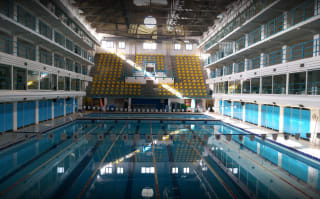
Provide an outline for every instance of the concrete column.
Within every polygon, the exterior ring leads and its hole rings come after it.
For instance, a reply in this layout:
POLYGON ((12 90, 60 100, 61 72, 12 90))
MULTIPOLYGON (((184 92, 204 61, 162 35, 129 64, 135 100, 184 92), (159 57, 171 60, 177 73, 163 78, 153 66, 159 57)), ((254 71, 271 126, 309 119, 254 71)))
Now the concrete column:
POLYGON ((266 36, 265 30, 265 26, 263 25, 261 25, 261 34, 260 32, 261 36, 261 40, 265 39, 265 34, 266 36))
POLYGON ((265 60, 265 55, 266 54, 262 53, 260 55, 260 68, 262 68, 266 65, 265 60))
POLYGON ((128 109, 131 109, 132 103, 132 98, 129 97, 128 100, 128 109))
POLYGON ((18 54, 18 52, 17 49, 18 51, 17 46, 18 48, 17 44, 17 40, 18 40, 16 35, 13 35, 12 39, 13 41, 13 45, 12 52, 14 56, 17 56, 18 54))
POLYGON ((13 10, 13 14, 12 14, 14 21, 17 21, 18 20, 17 16, 18 16, 17 12, 18 14, 17 7, 14 3, 13 10))
POLYGON ((35 124, 39 124, 39 100, 36 100, 35 103, 35 124))
POLYGON ((315 34, 313 37, 314 41, 313 42, 313 56, 319 56, 320 54, 320 41, 319 43, 320 39, 320 34, 315 34))
POLYGON ((316 137, 316 133, 319 132, 320 132, 320 109, 314 108, 310 110, 312 111, 311 112, 310 115, 311 113, 310 125, 310 129, 311 137, 310 141, 316 144, 319 144, 320 146, 320 139, 317 139, 316 137))
POLYGON ((315 2, 315 6, 314 4, 315 8, 314 6, 315 10, 314 8, 314 14, 315 16, 320 14, 320 1, 318 0, 313 1, 315 2))
POLYGON ((37 45, 35 46, 36 54, 36 61, 39 62, 40 62, 40 58, 39 45, 37 45))
POLYGON ((13 131, 16 131, 17 129, 17 102, 13 102, 13 119, 12 117, 13 123, 13 131))
POLYGON ((245 59, 244 64, 244 71, 248 71, 247 70, 249 64, 249 61, 246 57, 245 59))
POLYGON ((236 63, 233 63, 232 66, 232 74, 236 73, 235 72, 236 63))
POLYGON ((289 73, 287 73, 286 76, 286 95, 290 94, 289 93, 289 73))
POLYGON ((283 20, 284 26, 283 24, 283 29, 287 29, 289 25, 288 20, 288 12, 287 11, 283 13, 284 21, 283 20))
POLYGON ((231 117, 232 119, 234 114, 233 113, 234 109, 233 104, 234 106, 234 102, 232 100, 231 103, 231 108, 230 106, 231 110, 231 117))
POLYGON ((246 117, 245 119, 246 113, 245 115, 246 109, 245 108, 246 104, 244 104, 243 107, 243 118, 242 116, 244 123, 245 121, 246 117))
MULTIPOLYGON (((108 103, 108 98, 105 97, 104 100, 104 105, 107 105, 108 103)), ((128 99, 128 101, 129 101, 129 100, 128 99)))
POLYGON ((52 66, 55 66, 55 62, 54 55, 55 54, 53 50, 52 52, 52 58, 51 56, 52 60, 52 66))
POLYGON ((64 105, 63 103, 64 109, 64 116, 66 116, 67 110, 66 112, 67 107, 66 100, 65 98, 63 101, 64 105))
POLYGON ((52 112, 51 110, 52 116, 51 114, 51 119, 54 119, 54 103, 55 102, 51 101, 51 106, 52 112))
POLYGON ((288 58, 287 53, 287 45, 283 45, 285 46, 282 46, 282 54, 283 52, 282 57, 282 63, 286 63, 287 61, 287 56, 288 58))
POLYGON ((168 107, 169 111, 168 109, 169 113, 171 110, 171 100, 172 99, 168 98, 168 107))
MULTIPOLYGON (((224 114, 224 100, 221 99, 222 103, 221 103, 221 111, 220 114, 222 114, 223 115, 224 114)), ((219 111, 220 111, 220 106, 219 106, 219 111)), ((219 104, 220 105, 220 104, 219 104)))
POLYGON ((261 127, 261 109, 262 105, 260 104, 258 104, 258 126, 261 127))
POLYGON ((192 112, 194 112, 196 107, 196 100, 195 99, 191 99, 191 108, 192 112))
POLYGON ((249 34, 245 34, 245 47, 246 49, 249 45, 249 34))
POLYGON ((284 131, 283 132, 284 128, 284 106, 279 106, 280 111, 279 116, 279 133, 283 133, 284 131))
POLYGON ((232 43, 233 53, 237 52, 236 51, 236 42, 234 40, 232 43))

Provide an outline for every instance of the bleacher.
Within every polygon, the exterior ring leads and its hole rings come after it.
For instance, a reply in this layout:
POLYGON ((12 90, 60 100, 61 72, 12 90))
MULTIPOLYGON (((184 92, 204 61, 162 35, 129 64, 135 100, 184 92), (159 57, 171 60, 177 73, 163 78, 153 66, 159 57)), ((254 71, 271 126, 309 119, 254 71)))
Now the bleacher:
POLYGON ((190 55, 177 55, 172 62, 174 67, 173 68, 175 72, 176 76, 175 77, 175 83, 173 88, 178 91, 182 95, 188 97, 206 97, 207 95, 207 89, 205 83, 204 77, 200 64, 199 58, 198 56, 190 55))
MULTIPOLYGON (((174 84, 166 83, 153 84, 129 83, 125 83, 125 76, 134 69, 115 54, 111 53, 104 53, 102 54, 96 54, 95 59, 95 67, 92 68, 91 72, 91 76, 93 76, 93 81, 89 85, 88 90, 88 94, 94 97, 130 97, 149 96, 153 97, 157 95, 161 98, 176 97, 174 93, 170 92, 174 89, 184 97, 197 98, 207 97, 207 89, 205 84, 204 77, 200 63, 199 57, 191 55, 183 55, 171 57, 172 71, 174 74, 174 84), (169 91, 168 87, 172 88, 169 91)), ((163 63, 164 58, 163 55, 155 54, 138 54, 135 56, 136 64, 143 64, 144 61, 150 61, 155 62, 158 69, 161 70, 165 70, 163 63)))
POLYGON ((164 59, 163 55, 157 54, 141 54, 137 53, 135 63, 140 66, 143 66, 143 62, 147 61, 156 63, 156 71, 162 72, 160 71, 165 71, 164 63, 164 59))
POLYGON ((115 54, 111 53, 105 53, 103 54, 96 54, 95 61, 96 65, 91 71, 93 78, 93 82, 88 86, 89 90, 88 94, 92 96, 141 96, 141 84, 135 83, 125 83, 125 81, 122 74, 123 70, 123 60, 115 54))

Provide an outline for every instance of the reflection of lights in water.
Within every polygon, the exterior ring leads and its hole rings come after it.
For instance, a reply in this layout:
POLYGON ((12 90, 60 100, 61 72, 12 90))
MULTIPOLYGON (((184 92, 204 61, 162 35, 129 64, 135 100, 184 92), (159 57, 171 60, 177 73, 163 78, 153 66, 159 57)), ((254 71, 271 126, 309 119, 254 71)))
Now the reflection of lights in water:
POLYGON ((64 173, 64 167, 57 167, 57 173, 59 174, 64 173))
POLYGON ((154 194, 154 192, 152 188, 150 187, 147 187, 143 188, 141 193, 142 197, 147 198, 152 198, 154 194))

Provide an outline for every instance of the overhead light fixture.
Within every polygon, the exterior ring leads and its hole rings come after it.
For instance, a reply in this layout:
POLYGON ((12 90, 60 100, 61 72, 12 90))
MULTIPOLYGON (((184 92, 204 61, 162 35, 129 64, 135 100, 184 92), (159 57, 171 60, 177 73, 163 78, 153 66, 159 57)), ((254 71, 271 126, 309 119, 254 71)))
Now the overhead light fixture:
POLYGON ((156 18, 152 16, 149 16, 145 17, 144 21, 144 25, 148 28, 151 29, 155 27, 157 23, 156 18))

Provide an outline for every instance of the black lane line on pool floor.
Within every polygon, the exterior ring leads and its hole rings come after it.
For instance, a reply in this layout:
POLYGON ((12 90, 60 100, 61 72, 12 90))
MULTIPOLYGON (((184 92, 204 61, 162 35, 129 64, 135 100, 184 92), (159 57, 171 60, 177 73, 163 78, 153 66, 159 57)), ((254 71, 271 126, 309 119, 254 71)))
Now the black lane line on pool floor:
MULTIPOLYGON (((132 198, 133 183, 134 179, 134 173, 136 160, 136 156, 132 156, 130 159, 130 162, 128 174, 128 179, 125 192, 125 197, 123 198, 130 199, 132 198)), ((138 124, 136 127, 134 135, 135 134, 139 134, 140 125, 138 124)), ((134 140, 133 142, 132 151, 133 151, 137 150, 135 149, 136 145, 136 141, 134 140)))
MULTIPOLYGON (((96 143, 91 149, 82 159, 78 164, 66 178, 59 186, 57 189, 57 190, 50 198, 54 199, 58 198, 62 198, 69 190, 75 181, 80 175, 86 167, 92 158, 94 154, 97 150, 101 143, 103 143, 103 141, 97 141, 96 143)), ((103 134, 104 136, 108 135, 115 126, 114 124, 113 126, 109 127, 109 129, 103 134)))
MULTIPOLYGON (((178 199, 181 198, 181 194, 178 181, 177 178, 176 174, 175 176, 171 171, 168 172, 170 173, 172 180, 174 194, 174 198, 178 199)), ((170 168, 173 168, 174 166, 174 159, 172 151, 172 148, 170 144, 167 145, 167 149, 169 160, 170 168)), ((161 127, 164 135, 167 135, 168 133, 165 127, 164 126, 163 124, 161 127)))
MULTIPOLYGON (((71 136, 67 136, 65 140, 61 140, 61 142, 55 144, 35 157, 29 160, 5 176, 0 179, 0 184, 1 184, 17 173, 19 171, 25 168, 29 165, 35 161, 39 159, 48 153, 52 150, 56 148, 60 145, 64 143, 71 138, 73 137, 71 136)), ((80 129, 82 131, 83 129, 84 128, 80 129)))

